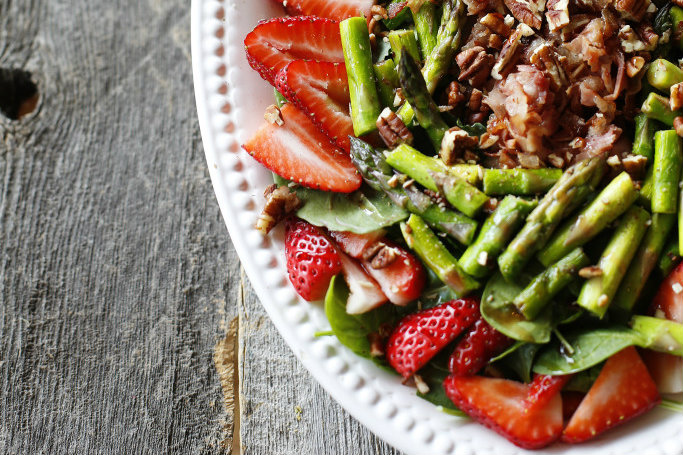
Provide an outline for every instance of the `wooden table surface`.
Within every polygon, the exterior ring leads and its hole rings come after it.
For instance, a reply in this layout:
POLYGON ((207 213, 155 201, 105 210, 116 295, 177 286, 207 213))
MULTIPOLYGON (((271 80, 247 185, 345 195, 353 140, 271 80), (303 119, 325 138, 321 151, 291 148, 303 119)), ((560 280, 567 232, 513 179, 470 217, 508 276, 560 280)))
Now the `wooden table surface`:
MULTIPOLYGON (((0 0, 0 68, 28 70, 40 96, 36 111, 16 120, 0 115, 0 454, 208 454, 231 453, 266 454, 397 454, 342 410, 300 365, 268 319, 244 275, 219 211, 208 175, 196 116, 190 60, 190 0, 0 0)), ((0 82, 0 99, 17 93, 10 79, 0 82)))

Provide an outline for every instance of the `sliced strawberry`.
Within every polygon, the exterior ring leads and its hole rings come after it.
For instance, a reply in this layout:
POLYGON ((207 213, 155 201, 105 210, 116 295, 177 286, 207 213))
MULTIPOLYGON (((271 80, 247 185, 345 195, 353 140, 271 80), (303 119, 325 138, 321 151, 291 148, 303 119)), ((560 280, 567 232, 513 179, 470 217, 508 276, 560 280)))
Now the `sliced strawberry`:
POLYGON ((329 140, 311 121, 303 112, 288 102, 280 109, 284 125, 265 123, 244 146, 248 153, 270 170, 283 177, 310 188, 345 193, 354 191, 360 187, 362 179, 348 156, 332 144, 329 140))
POLYGON ((571 443, 578 443, 588 440, 605 431, 645 412, 659 403, 660 399, 657 387, 634 347, 628 347, 609 358, 602 369, 598 377, 570 420, 562 435, 562 440, 571 443))
POLYGON ((683 358, 670 354, 648 350, 642 350, 642 358, 647 367, 652 378, 655 382, 660 393, 665 394, 673 394, 683 392, 683 358))
POLYGON ((477 301, 471 298, 448 301, 433 308, 408 315, 402 320, 389 337, 386 348, 386 356, 391 366, 406 379, 422 367, 436 354, 476 321, 479 313, 477 301))
POLYGON ((576 410, 585 396, 585 393, 580 392, 576 391, 563 391, 561 395, 562 397, 562 403, 563 417, 565 421, 569 421, 576 410))
POLYGON ((450 358, 449 367, 451 373, 458 376, 470 376, 475 374, 481 370, 488 362, 492 358, 499 354, 512 344, 513 340, 504 335, 488 324, 484 318, 479 315, 479 318, 468 331, 461 341, 459 341, 450 358))
POLYGON ((295 15, 313 15, 341 21, 350 17, 359 16, 368 16, 371 8, 376 0, 276 0, 283 5, 288 14, 295 15))
POLYGON ((288 64, 276 77, 276 87, 288 100, 292 102, 309 116, 335 143, 348 152, 350 148, 349 135, 354 136, 353 124, 349 112, 350 99, 346 69, 344 63, 336 63, 298 60, 288 64))
POLYGON ((276 18, 260 22, 246 37, 244 42, 248 62, 263 78, 274 86, 277 74, 290 62, 301 59, 307 59, 331 62, 344 62, 338 21, 317 17, 302 17, 276 18))
POLYGON ((356 234, 348 232, 331 232, 330 234, 337 242, 342 250, 348 254, 360 260, 363 267, 379 284, 382 290, 392 303, 399 305, 405 305, 419 297, 426 282, 426 273, 421 263, 413 255, 403 248, 392 242, 383 238, 383 230, 367 234, 356 234))
POLYGON ((449 375, 443 383, 447 395, 455 405, 474 419, 502 435, 515 444, 526 449, 537 449, 547 446, 558 438, 562 431, 563 422, 561 397, 557 393, 545 406, 527 410, 527 399, 530 389, 529 385, 510 380, 477 376, 461 376, 449 375))
POLYGON ((346 310, 348 314, 361 314, 371 310, 389 301, 375 280, 365 272, 360 265, 343 253, 340 253, 340 257, 345 280, 349 288, 350 293, 347 301, 346 310))
POLYGON ((670 320, 683 323, 683 262, 673 270, 661 284, 652 304, 651 312, 654 316, 659 311, 663 312, 663 317, 670 320))
POLYGON ((326 236, 321 229, 297 218, 292 218, 287 221, 285 229, 285 253, 289 277, 297 292, 300 296, 309 301, 316 300, 323 298, 328 288, 331 279, 342 270, 342 263, 337 249, 326 236))
POLYGON ((526 405, 528 409, 536 409, 544 406, 553 399, 555 395, 558 395, 563 387, 568 383, 572 376, 573 375, 553 375, 555 376, 536 374, 530 385, 529 394, 526 401, 526 405))

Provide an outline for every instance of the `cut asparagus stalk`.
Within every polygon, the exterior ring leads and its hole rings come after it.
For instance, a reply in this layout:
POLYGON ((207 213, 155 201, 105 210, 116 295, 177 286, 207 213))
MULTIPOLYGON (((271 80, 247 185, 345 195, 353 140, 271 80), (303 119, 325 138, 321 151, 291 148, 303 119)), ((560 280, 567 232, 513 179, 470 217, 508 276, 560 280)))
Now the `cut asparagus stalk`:
MULTIPOLYGON (((609 224, 623 214, 631 206, 638 196, 638 191, 635 184, 626 172, 623 172, 604 188, 593 202, 592 202, 563 226, 540 252, 537 257, 543 265, 548 266, 557 261, 575 248, 583 245, 593 238, 609 224)), ((632 249, 635 253, 635 247, 629 245, 632 249)))
POLYGON ((457 177, 459 177, 462 179, 475 186, 477 186, 481 183, 484 173, 484 169, 482 166, 475 164, 456 164, 447 167, 449 172, 457 177))
POLYGON ((511 194, 521 196, 533 195, 546 192, 559 180, 563 172, 559 169, 546 168, 544 169, 486 169, 484 173, 483 186, 484 192, 488 195, 502 195, 511 194))
POLYGON ((674 119, 679 116, 683 115, 680 110, 673 111, 670 109, 667 98, 653 92, 648 95, 641 108, 641 112, 650 118, 661 122, 672 128, 674 119))
POLYGON ((603 158, 596 157, 576 164, 569 168, 543 198, 529 216, 525 225, 508 246, 504 253, 500 256, 498 262, 501 272, 507 281, 515 280, 533 255, 544 246, 561 221, 577 207, 582 204, 592 195, 607 169, 603 158))
POLYGON ((489 199, 486 195, 472 185, 448 172, 447 168, 442 161, 428 157, 418 151, 412 147, 405 144, 401 144, 386 156, 387 163, 397 170, 407 175, 428 189, 442 193, 449 203, 469 217, 475 216, 489 199))
POLYGON ((534 319, 558 293, 572 282, 580 269, 589 265, 591 261, 581 248, 577 248, 556 263, 552 265, 535 277, 525 289, 512 301, 528 320, 534 319))
POLYGON ((620 221, 619 225, 602 255, 598 264, 601 274, 590 279, 584 284, 578 299, 578 304, 601 318, 604 316, 621 282, 646 231, 650 217, 647 211, 637 206, 633 206, 625 214, 620 221))
POLYGON ((670 239, 666 244, 659 259, 658 266, 660 272, 663 276, 667 276, 681 261, 680 251, 677 238, 673 239, 670 239))
POLYGON ((396 70, 396 65, 392 59, 388 59, 380 63, 375 64, 373 68, 377 82, 377 89, 380 100, 384 107, 394 108, 395 89, 399 87, 400 83, 398 79, 398 74, 396 70))
POLYGON ((390 46, 395 56, 400 56, 403 49, 405 49, 415 61, 420 61, 420 52, 415 32, 411 29, 404 29, 400 30, 389 31, 388 38, 390 46))
POLYGON ((683 356, 683 324, 678 323, 670 320, 659 318, 638 315, 633 317, 630 323, 632 330, 638 334, 640 339, 638 345, 641 347, 655 350, 679 356, 683 356))
POLYGON ((675 216, 671 214, 652 214, 651 223, 642 241, 631 262, 611 305, 612 309, 623 315, 630 313, 641 293, 664 248, 667 238, 675 223, 675 216))
POLYGON ((415 30, 418 36, 422 55, 426 56, 430 55, 437 43, 437 36, 439 28, 439 12, 437 6, 433 3, 428 1, 423 4, 417 13, 413 13, 413 18, 415 26, 415 30))
POLYGON ((642 113, 635 116, 635 136, 632 151, 634 154, 644 156, 651 162, 654 156, 654 136, 656 128, 655 120, 642 113))
POLYGON ((651 208, 652 190, 653 192, 654 177, 653 166, 648 167, 645 179, 642 184, 639 194, 639 203, 645 207, 649 209, 651 208))
POLYGON ((459 266, 457 261, 429 228, 427 224, 417 215, 411 215, 407 222, 400 225, 406 243, 439 278, 454 291, 457 296, 461 297, 479 288, 479 283, 474 279, 463 272, 459 266))
POLYGON ((462 269, 468 274, 476 278, 483 278, 490 272, 499 254, 504 250, 505 246, 522 225, 528 214, 536 207, 537 203, 512 196, 507 196, 500 203, 494 212, 485 222, 475 242, 467 249, 458 262, 462 269))
POLYGON ((382 107, 377 93, 375 76, 372 59, 372 54, 367 23, 364 17, 353 17, 340 22, 340 31, 343 50, 349 83, 349 89, 351 104, 351 115, 356 136, 368 134, 376 129, 376 122, 381 112, 382 107))
POLYGON ((658 89, 668 93, 671 86, 675 84, 683 81, 683 71, 679 67, 668 61, 660 58, 651 63, 647 72, 647 77, 649 84, 658 89))
POLYGON ((674 130, 667 130, 663 131, 658 131, 655 135, 655 148, 653 172, 652 209, 652 213, 675 213, 677 210, 677 205, 682 165, 683 165, 683 152, 681 149, 681 140, 674 130))

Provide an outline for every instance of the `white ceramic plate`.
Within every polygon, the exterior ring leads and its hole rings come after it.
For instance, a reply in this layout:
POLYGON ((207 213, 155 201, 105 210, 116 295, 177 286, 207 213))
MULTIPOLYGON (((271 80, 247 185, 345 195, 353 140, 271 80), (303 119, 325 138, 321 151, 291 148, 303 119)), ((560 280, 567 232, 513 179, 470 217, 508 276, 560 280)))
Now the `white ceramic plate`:
MULTIPOLYGON (((259 20, 281 14, 280 9, 273 0, 192 0, 192 55, 197 108, 206 157, 217 199, 234 245, 257 294, 275 325, 296 355, 317 380, 345 409, 377 435, 407 454, 507 455, 528 453, 478 424, 442 413, 433 405, 415 396, 413 389, 401 385, 399 378, 382 371, 366 360, 359 358, 343 347, 332 337, 315 338, 314 333, 329 327, 320 306, 299 299, 287 280, 281 230, 265 239, 253 227, 263 203, 262 190, 272 182, 270 173, 249 157, 240 147, 262 122, 264 108, 273 102, 273 90, 248 66, 243 49, 243 39, 259 20)), ((647 416, 630 423, 590 444, 578 446, 556 445, 543 453, 613 455, 679 455, 683 454, 683 416, 659 409, 647 416)))

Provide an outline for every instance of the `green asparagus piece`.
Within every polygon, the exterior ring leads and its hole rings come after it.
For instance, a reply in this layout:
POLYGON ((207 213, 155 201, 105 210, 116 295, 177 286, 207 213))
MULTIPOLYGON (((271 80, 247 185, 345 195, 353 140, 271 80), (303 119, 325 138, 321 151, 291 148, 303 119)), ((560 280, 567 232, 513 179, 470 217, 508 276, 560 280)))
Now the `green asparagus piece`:
POLYGON ((632 150, 633 154, 645 156, 650 163, 654 156, 654 135, 657 128, 654 120, 641 113, 635 116, 635 135, 632 150))
MULTIPOLYGON (((561 258, 575 248, 583 245, 593 238, 609 224, 623 214, 635 201, 639 195, 635 184, 626 172, 622 172, 618 177, 611 181, 593 201, 578 214, 568 221, 539 253, 537 257, 541 263, 547 267, 561 258)), ((636 247, 628 245, 634 252, 636 247)))
POLYGON ((667 319, 636 315, 630 321, 631 329, 639 335, 638 346, 678 356, 683 356, 683 324, 678 323, 667 319))
POLYGON ((411 29, 405 29, 401 30, 392 30, 388 35, 389 44, 395 56, 397 57, 401 55, 402 49, 405 49, 415 61, 420 61, 420 52, 415 32, 411 29))
POLYGON ((652 209, 652 213, 675 213, 677 209, 677 205, 681 172, 683 165, 683 152, 681 149, 681 140, 674 130, 658 131, 655 135, 655 148, 653 172, 652 209))
POLYGON ((637 206, 633 206, 624 215, 599 261, 598 266, 601 271, 601 275, 589 279, 584 285, 578 299, 578 304, 601 318, 604 316, 627 270, 646 231, 650 217, 648 212, 637 206))
POLYGON ((536 203, 510 195, 504 198, 493 213, 486 220, 476 240, 464 253, 459 260, 459 264, 466 273, 476 278, 484 278, 491 270, 491 266, 495 264, 496 258, 504 249, 508 242, 521 226, 529 213, 536 207, 536 203))
POLYGON ((368 144, 358 138, 351 138, 351 159, 369 186, 378 191, 382 191, 396 204, 412 213, 419 215, 432 227, 452 237, 459 242, 465 245, 471 244, 474 239, 478 225, 476 221, 456 211, 448 209, 438 204, 430 197, 412 185, 403 188, 398 182, 392 169, 381 152, 375 150, 368 144))
POLYGON ((393 108, 396 88, 398 88, 400 84, 394 61, 392 59, 388 59, 374 65, 374 71, 377 82, 377 89, 380 100, 383 106, 393 108))
POLYGON ((674 238, 669 240, 665 246, 659 259, 658 267, 662 276, 667 276, 681 261, 678 238, 674 238))
POLYGON ((670 38, 673 43, 679 50, 683 50, 683 33, 676 40, 676 35, 675 31, 680 29, 681 25, 679 25, 683 20, 683 9, 677 6, 672 6, 669 12, 674 32, 670 38))
POLYGON ((563 219, 592 195, 606 171, 606 166, 604 158, 596 157, 576 164, 569 168, 543 198, 535 209, 529 216, 525 225, 508 246, 504 253, 499 257, 498 262, 501 272, 507 281, 513 281, 518 277, 531 257, 542 248, 563 219))
POLYGON ((559 180, 563 172, 559 169, 546 168, 544 169, 486 169, 484 173, 483 186, 484 192, 488 195, 503 195, 510 194, 522 196, 533 195, 546 192, 559 180))
POLYGON ((274 90, 274 95, 276 104, 278 108, 281 108, 284 104, 288 102, 288 101, 275 87, 274 90))
POLYGON ((672 85, 683 81, 683 71, 677 66, 667 60, 660 58, 651 63, 647 72, 647 80, 652 86, 667 93, 672 85))
POLYGON ((577 248, 535 277, 530 283, 513 301, 515 305, 528 320, 533 320, 559 292, 571 283, 575 278, 580 269, 589 265, 591 261, 581 248, 577 248))
POLYGON ((427 224, 417 215, 411 215, 406 224, 401 222, 401 229, 406 243, 439 278, 455 292, 456 296, 461 297, 479 288, 480 284, 462 271, 457 261, 429 228, 427 224))
POLYGON ((426 156, 407 144, 402 144, 386 155, 387 163, 397 170, 407 175, 428 189, 443 194, 448 202, 466 215, 471 217, 475 216, 489 199, 486 195, 472 185, 449 172, 447 168, 442 161, 426 156))
POLYGON ((651 223, 629 266, 611 306, 615 310, 623 314, 630 313, 641 293, 647 281, 659 258, 668 236, 675 222, 675 216, 671 214, 652 214, 651 223))
POLYGON ((417 13, 413 13, 413 19, 415 26, 415 30, 418 36, 420 45, 422 51, 422 55, 426 56, 430 55, 437 43, 437 35, 439 28, 439 12, 436 5, 434 3, 427 1, 422 5, 417 13))
POLYGON ((378 96, 372 58, 372 53, 366 19, 362 17, 353 17, 340 22, 340 31, 344 57, 348 75, 351 110, 355 136, 359 136, 370 133, 376 129, 376 122, 381 112, 382 107, 378 96))
POLYGON ((653 92, 651 92, 644 102, 641 108, 641 112, 648 116, 650 118, 661 122, 671 127, 673 126, 673 122, 676 117, 683 115, 679 110, 675 111, 671 111, 668 102, 668 98, 662 96, 653 92))
POLYGON ((439 151, 444 134, 449 128, 441 116, 439 109, 428 90, 417 64, 410 54, 404 50, 401 54, 398 71, 403 94, 408 102, 413 106, 418 123, 425 129, 435 149, 439 151))
POLYGON ((448 171, 452 174, 464 180, 473 185, 477 186, 481 183, 484 173, 484 169, 482 166, 475 164, 457 164, 448 166, 448 171))
POLYGON ((645 207, 649 209, 651 208, 651 202, 654 180, 654 168, 650 165, 647 170, 646 176, 641 186, 639 194, 639 203, 645 207))

